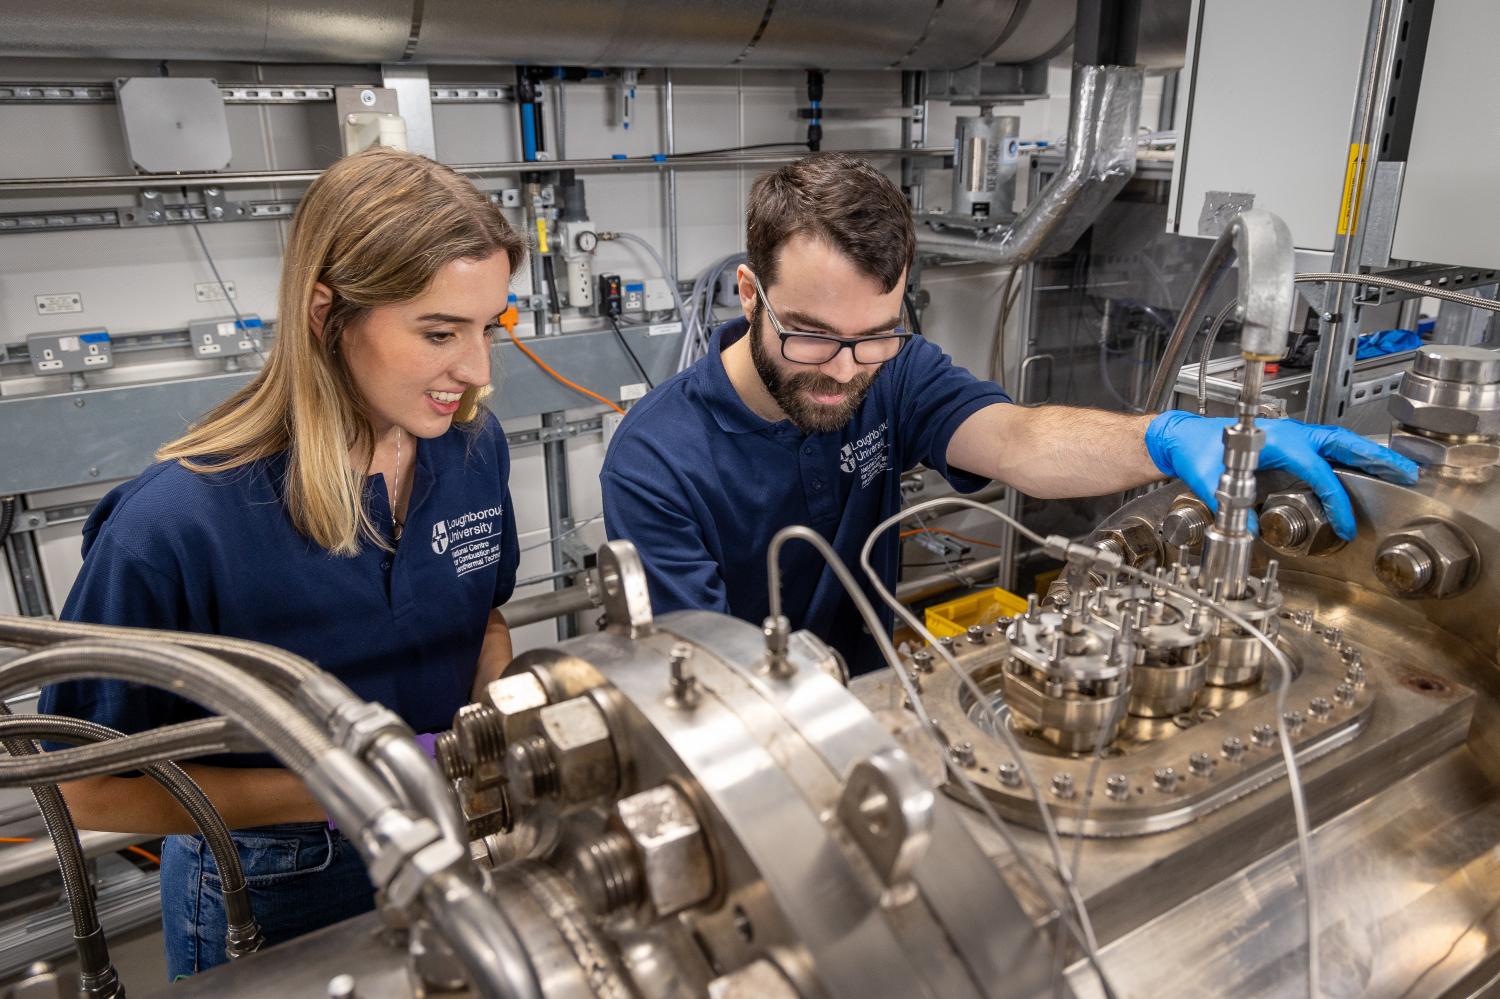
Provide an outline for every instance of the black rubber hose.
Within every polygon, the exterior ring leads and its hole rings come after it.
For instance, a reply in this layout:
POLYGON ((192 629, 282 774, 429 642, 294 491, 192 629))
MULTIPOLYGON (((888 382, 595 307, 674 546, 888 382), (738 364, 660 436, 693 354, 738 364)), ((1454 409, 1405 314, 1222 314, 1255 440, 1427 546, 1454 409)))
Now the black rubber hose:
MULTIPOLYGON (((200 786, 174 762, 144 766, 143 771, 170 793, 188 814, 203 836, 213 856, 219 872, 227 920, 230 957, 236 957, 260 949, 265 940, 249 903, 247 887, 237 848, 222 818, 200 786)), ((31 715, 0 718, 0 736, 50 740, 78 745, 124 738, 123 733, 89 721, 53 715, 31 715)))
POLYGON ((18 506, 18 498, 13 495, 0 497, 0 544, 2 544, 9 535, 14 525, 15 517, 18 506))

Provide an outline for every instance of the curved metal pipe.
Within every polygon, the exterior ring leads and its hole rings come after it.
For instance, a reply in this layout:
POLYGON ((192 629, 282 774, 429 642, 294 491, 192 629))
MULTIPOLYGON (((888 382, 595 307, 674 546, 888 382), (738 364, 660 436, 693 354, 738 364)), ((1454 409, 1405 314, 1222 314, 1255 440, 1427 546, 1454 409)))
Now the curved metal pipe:
POLYGON ((469 973, 477 992, 488 999, 543 999, 538 973, 517 932, 500 909, 476 886, 450 872, 441 872, 424 885, 423 899, 428 917, 469 973))
POLYGON ((1201 267, 1166 344, 1144 401, 1149 412, 1159 411, 1167 405, 1175 377, 1182 364, 1203 310, 1226 270, 1238 260, 1238 294, 1242 353, 1266 361, 1279 359, 1284 350, 1294 298, 1295 255, 1289 231, 1281 218, 1264 209, 1251 209, 1238 215, 1214 241, 1201 267))
POLYGON ((468 827, 449 784, 444 779, 436 764, 409 737, 403 738, 391 733, 378 738, 364 754, 364 759, 413 811, 432 818, 446 839, 465 847, 469 842, 468 827))
POLYGON ((1140 67, 1081 65, 1074 67, 1067 151, 1062 169, 1012 224, 992 236, 977 238, 923 229, 918 235, 919 253, 1011 266, 1019 265, 1037 257, 1060 253, 1070 248, 1130 179, 1135 171, 1139 115, 1144 73, 1140 67))

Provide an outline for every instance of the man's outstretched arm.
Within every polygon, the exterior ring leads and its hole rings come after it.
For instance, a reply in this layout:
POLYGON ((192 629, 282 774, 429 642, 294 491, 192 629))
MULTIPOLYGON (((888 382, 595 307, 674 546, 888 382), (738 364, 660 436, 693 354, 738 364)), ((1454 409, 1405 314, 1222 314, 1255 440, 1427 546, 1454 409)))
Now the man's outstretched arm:
MULTIPOLYGON (((1030 495, 1045 498, 1097 495, 1129 489, 1165 477, 1180 477, 1212 509, 1217 508, 1213 493, 1222 470, 1222 432, 1233 419, 1200 417, 1177 411, 1145 416, 1061 406, 1024 407, 999 403, 979 410, 961 425, 950 442, 946 458, 951 465, 1004 482, 1030 495)), ((1257 420, 1267 437, 1259 466, 1292 472, 1309 485, 1321 500, 1337 533, 1348 540, 1356 531, 1350 500, 1329 465, 1331 461, 1410 485, 1417 480, 1417 466, 1408 459, 1343 428, 1304 424, 1294 420, 1257 420)))

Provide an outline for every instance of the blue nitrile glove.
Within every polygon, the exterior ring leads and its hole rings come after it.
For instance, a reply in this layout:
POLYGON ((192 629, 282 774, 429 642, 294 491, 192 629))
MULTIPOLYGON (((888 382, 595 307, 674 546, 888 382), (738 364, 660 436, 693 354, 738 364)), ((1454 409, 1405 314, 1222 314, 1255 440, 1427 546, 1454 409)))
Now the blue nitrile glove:
MULTIPOLYGON (((1290 471, 1310 486, 1317 495, 1337 536, 1351 541, 1357 530, 1350 500, 1329 465, 1331 461, 1405 485, 1417 482, 1418 466, 1409 459, 1348 430, 1334 426, 1305 424, 1292 419, 1258 420, 1256 426, 1265 432, 1265 445, 1259 460, 1259 468, 1290 471)), ((1209 418, 1171 410, 1156 417, 1146 429, 1145 440, 1149 455, 1165 476, 1181 478, 1213 512, 1217 510, 1214 493, 1223 470, 1223 430, 1235 422, 1234 418, 1209 418)), ((1256 529, 1252 513, 1252 530, 1256 529)))

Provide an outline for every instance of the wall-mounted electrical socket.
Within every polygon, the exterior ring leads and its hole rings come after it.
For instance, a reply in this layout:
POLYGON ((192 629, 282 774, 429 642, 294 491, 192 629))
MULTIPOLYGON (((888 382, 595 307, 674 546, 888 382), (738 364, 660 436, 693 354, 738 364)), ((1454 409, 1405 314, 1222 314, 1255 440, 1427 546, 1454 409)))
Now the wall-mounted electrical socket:
POLYGON ((202 303, 217 301, 236 298, 236 287, 233 281, 225 280, 221 285, 217 281, 195 283, 194 288, 196 301, 202 303))
POLYGON ((37 311, 41 315, 50 315, 82 312, 83 308, 80 294, 75 292, 38 295, 34 297, 37 311))

